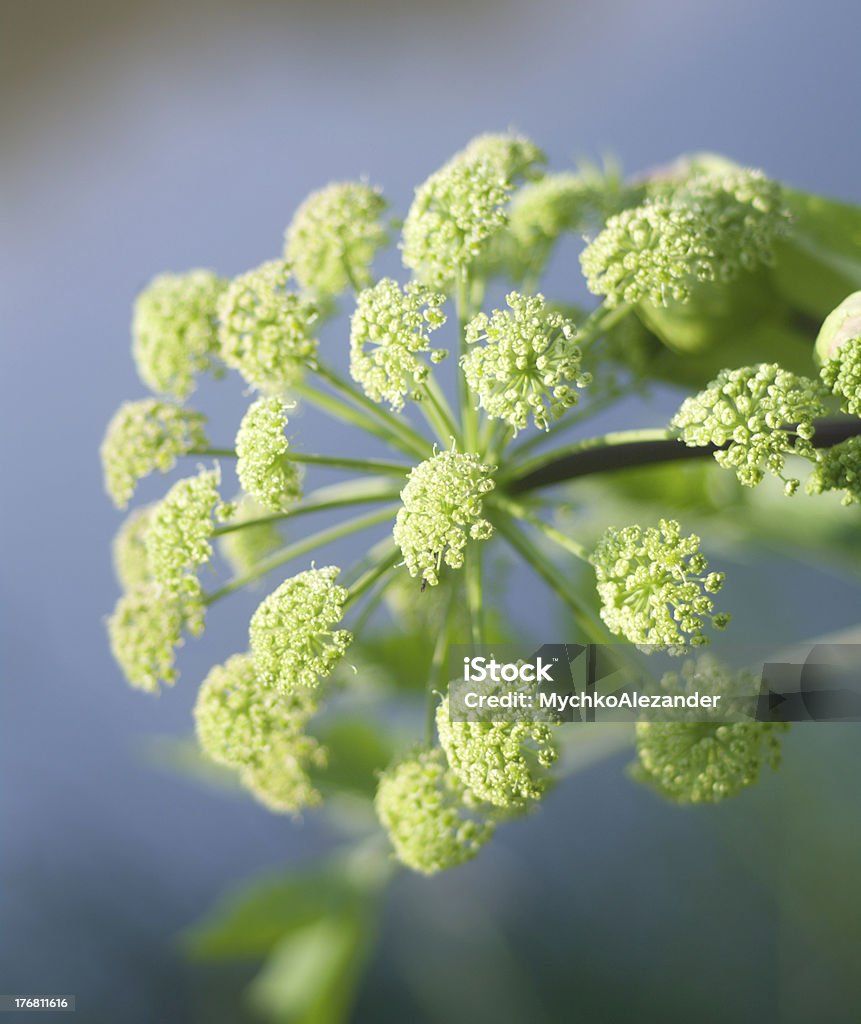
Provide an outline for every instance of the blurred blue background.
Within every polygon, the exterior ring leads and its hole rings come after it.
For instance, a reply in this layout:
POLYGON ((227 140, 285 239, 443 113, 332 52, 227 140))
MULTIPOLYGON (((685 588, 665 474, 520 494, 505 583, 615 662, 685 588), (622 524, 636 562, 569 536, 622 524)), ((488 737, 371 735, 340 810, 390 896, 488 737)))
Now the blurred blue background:
MULTIPOLYGON (((516 127, 545 147, 555 168, 611 153, 631 172, 702 147, 717 150, 803 188, 861 203, 858 45, 861 11, 851 0, 749 0, 474 3, 189 2, 180 4, 34 1, 2 4, 2 384, 3 490, 0 991, 75 992, 82 1021, 239 1021, 224 979, 216 990, 189 971, 173 949, 173 935, 207 909, 220 891, 259 870, 308 859, 326 844, 325 828, 312 816, 298 828, 255 807, 154 768, 144 753, 152 734, 187 734, 196 683, 215 660, 245 645, 243 601, 213 611, 205 638, 181 652, 181 684, 155 701, 127 689, 109 655, 102 621, 116 597, 108 543, 120 520, 103 494, 97 450, 107 420, 121 399, 142 395, 129 354, 129 311, 136 292, 158 271, 209 265, 228 276, 279 253, 283 227, 305 193, 329 181, 367 174, 403 212, 416 184, 477 132, 516 127)), ((857 727, 818 727, 792 736, 784 773, 727 808, 701 814, 668 808, 624 779, 620 755, 562 785, 536 817, 504 829, 486 858, 435 883, 402 878, 391 896, 357 1020, 621 1020, 777 1022, 857 1020, 849 951, 858 949, 857 727), (791 804, 800 786, 810 792, 801 818, 791 804)), ((774 581, 788 596, 781 627, 813 635, 857 621, 857 594, 848 581, 797 566, 769 582, 755 565, 739 578, 756 602, 773 600, 774 581)), ((244 399, 233 380, 200 389, 199 401, 219 424, 237 423, 244 399)), ((316 450, 350 441, 318 435, 316 450)), ((164 482, 151 480, 142 497, 158 494, 164 482)))

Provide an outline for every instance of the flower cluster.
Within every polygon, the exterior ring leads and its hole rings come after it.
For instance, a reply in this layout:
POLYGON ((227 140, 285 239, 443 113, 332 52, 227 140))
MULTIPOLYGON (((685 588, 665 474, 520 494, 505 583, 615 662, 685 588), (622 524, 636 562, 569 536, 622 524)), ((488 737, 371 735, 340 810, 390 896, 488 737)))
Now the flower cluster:
POLYGON ((206 754, 216 762, 238 771, 241 783, 271 810, 292 813, 319 803, 320 797, 309 778, 309 770, 325 764, 325 752, 317 740, 305 733, 305 726, 316 708, 306 693, 285 694, 262 685, 250 654, 238 654, 211 670, 200 689, 194 711, 198 742, 206 754))
POLYGON ((136 300, 132 326, 132 352, 140 378, 153 391, 184 399, 194 390, 196 375, 216 365, 219 350, 216 314, 217 303, 226 285, 224 280, 209 270, 194 270, 184 274, 162 274, 155 278, 136 300))
POLYGON ((160 683, 172 685, 178 676, 174 666, 175 648, 180 645, 183 629, 196 636, 202 632, 204 623, 204 605, 198 588, 183 590, 176 594, 166 594, 158 583, 143 583, 122 595, 108 621, 108 633, 112 653, 131 686, 157 694, 160 683))
POLYGON ((469 387, 478 397, 481 406, 490 417, 502 420, 514 428, 515 434, 527 426, 530 414, 537 429, 548 430, 552 419, 559 417, 579 400, 576 389, 584 387, 590 382, 590 375, 581 370, 581 352, 575 342, 576 329, 572 323, 560 314, 547 309, 543 295, 524 296, 512 291, 505 299, 509 310, 495 310, 490 318, 481 312, 467 324, 466 339, 472 347, 462 358, 462 368, 469 387))
POLYGON ((767 469, 784 481, 787 494, 795 493, 799 485, 798 479, 784 477, 786 455, 795 455, 815 460, 816 453, 811 441, 815 432, 815 418, 825 413, 823 388, 818 382, 782 369, 776 364, 760 364, 755 366, 723 371, 700 393, 686 399, 671 422, 671 427, 688 446, 727 445, 713 456, 720 465, 734 470, 740 482, 747 487, 761 483, 767 469))
POLYGON ((493 534, 491 524, 482 517, 483 499, 495 487, 491 477, 494 468, 482 464, 477 454, 444 451, 437 453, 411 470, 401 496, 403 503, 397 514, 394 529, 394 539, 401 551, 411 576, 420 578, 430 586, 439 584, 439 573, 443 560, 452 570, 463 566, 465 548, 469 540, 486 540, 493 534))
POLYGON ((818 454, 818 460, 806 484, 807 493, 813 495, 835 490, 843 490, 841 503, 846 506, 861 502, 861 436, 855 436, 828 449, 821 450, 818 454))
POLYGON ((196 452, 207 447, 208 441, 204 430, 206 419, 202 414, 151 398, 123 403, 109 422, 100 450, 106 490, 117 507, 125 508, 139 481, 153 471, 169 472, 179 456, 196 452))
POLYGON ((341 621, 348 591, 334 582, 340 570, 331 566, 302 572, 284 582, 262 602, 253 615, 250 626, 250 645, 258 675, 264 685, 288 692, 317 687, 321 679, 329 675, 352 641, 352 634, 345 630, 332 630, 332 626, 341 621))
POLYGON ((463 787, 447 767, 442 751, 437 748, 402 761, 386 771, 380 778, 375 801, 377 815, 388 834, 399 860, 413 870, 429 875, 469 861, 491 837, 494 831, 494 824, 468 807, 463 787))
POLYGON ((283 511, 302 496, 302 469, 288 457, 288 442, 284 432, 287 424, 287 406, 275 396, 256 400, 245 413, 236 436, 237 474, 244 491, 267 509, 274 512, 283 511))
POLYGON ((363 182, 338 182, 314 192, 300 205, 285 233, 285 257, 292 267, 294 275, 301 286, 315 294, 323 296, 336 296, 350 286, 358 290, 371 282, 371 267, 376 251, 388 241, 387 231, 381 219, 388 205, 379 190, 363 182))
POLYGON ((821 378, 827 386, 840 400, 843 411, 861 417, 861 292, 855 292, 838 305, 826 318, 819 332, 815 347, 816 357, 821 365, 821 378))
POLYGON ((658 526, 644 529, 638 525, 607 529, 592 555, 599 595, 602 601, 601 617, 611 632, 640 645, 682 647, 687 644, 698 646, 709 642, 702 630, 708 620, 717 629, 724 629, 730 618, 725 614, 715 614, 711 597, 722 589, 725 580, 724 573, 709 572, 706 558, 700 551, 700 539, 695 534, 683 538, 679 523, 673 520, 661 520, 658 526))
POLYGON ((649 301, 656 305, 687 301, 698 282, 727 282, 772 260, 775 243, 787 231, 788 221, 780 186, 757 171, 735 170, 694 176, 671 192, 650 197, 641 205, 610 217, 604 229, 581 254, 581 265, 591 292, 605 296, 608 305, 649 301))
POLYGON ((283 540, 277 522, 265 520, 266 510, 252 499, 245 497, 238 503, 230 521, 232 529, 219 537, 219 550, 235 574, 247 573, 273 552, 282 546, 283 540), (251 522, 263 518, 262 522, 251 522))
POLYGON ((477 138, 416 189, 415 197, 403 225, 402 252, 404 265, 413 271, 418 280, 436 289, 448 290, 457 283, 470 265, 484 250, 489 240, 506 222, 506 206, 515 178, 523 176, 541 156, 540 151, 524 138, 506 135, 484 135, 477 138))
MULTIPOLYGON (((745 722, 639 722, 636 727, 636 744, 639 761, 634 774, 666 797, 681 804, 713 803, 732 796, 756 782, 764 766, 778 767, 781 753, 780 737, 789 727, 784 723, 745 722)), ((703 657, 685 662, 680 673, 667 673, 661 684, 676 693, 702 691, 719 694, 725 692, 736 694, 740 691, 756 693, 759 688, 756 678, 749 672, 730 672, 712 658, 703 657)))
POLYGON ((202 471, 195 476, 178 481, 153 508, 145 538, 149 570, 153 579, 172 593, 188 588, 197 568, 207 562, 212 554, 211 540, 215 527, 213 517, 216 512, 221 513, 219 492, 220 473, 217 468, 209 471, 202 471))
POLYGON ((145 539, 155 505, 150 503, 135 510, 127 516, 114 538, 112 549, 113 562, 116 578, 123 590, 130 590, 139 585, 151 581, 151 576, 146 549, 145 539))
POLYGON ((235 278, 229 285, 218 304, 220 346, 222 357, 227 365, 237 370, 249 384, 263 391, 279 392, 298 382, 307 366, 313 363, 317 348, 314 326, 318 316, 317 306, 306 297, 287 288, 291 266, 283 260, 271 260, 235 278))
POLYGON ((421 398, 421 386, 427 378, 429 370, 420 355, 427 353, 432 363, 438 363, 449 354, 444 350, 431 348, 429 334, 444 324, 446 319, 440 308, 446 296, 412 283, 403 289, 392 279, 384 278, 374 286, 360 292, 351 321, 350 346, 350 371, 353 378, 371 399, 377 402, 387 401, 394 410, 401 411, 405 397, 421 398))
MULTIPOLYGON (((194 714, 200 746, 270 809, 291 814, 316 803, 326 755, 310 722, 335 692, 362 721, 330 720, 333 761, 325 786, 369 794, 354 774, 372 775, 390 756, 389 711, 375 702, 385 686, 425 709, 425 745, 379 775, 374 807, 400 861, 428 875, 473 858, 499 822, 534 805, 550 787, 557 754, 556 718, 542 709, 526 672, 519 684, 533 698, 504 716, 435 699, 451 644, 490 642, 510 627, 489 608, 488 575, 506 560, 477 557, 495 531, 589 627, 589 599, 565 560, 574 556, 594 569, 603 624, 624 641, 681 655, 730 621, 720 609, 725 574, 710 570, 697 535, 684 536, 676 520, 606 529, 590 556, 581 539, 550 524, 534 489, 633 462, 652 462, 682 443, 733 471, 747 487, 774 473, 794 493, 793 458, 812 462, 808 492, 842 491, 844 504, 861 503, 861 436, 825 449, 814 447, 814 427, 829 406, 861 415, 861 292, 848 297, 825 321, 815 347, 821 381, 759 361, 798 331, 793 311, 818 309, 841 254, 838 246, 799 289, 798 246, 812 267, 831 244, 828 229, 807 252, 816 207, 762 175, 710 155, 694 157, 626 184, 611 166, 546 175, 543 154, 529 140, 510 133, 476 137, 417 188, 403 224, 399 250, 410 281, 375 280, 374 263, 396 226, 380 190, 363 181, 334 182, 306 197, 284 233, 284 254, 228 281, 205 269, 156 277, 135 302, 132 346, 140 377, 158 397, 124 404, 112 419, 101 447, 106 488, 117 506, 126 506, 142 476, 171 470, 182 455, 219 461, 173 484, 161 500, 128 516, 115 539, 112 554, 122 593, 107 623, 112 651, 131 685, 152 692, 177 680, 176 648, 202 631, 209 606, 258 583, 264 586, 249 625, 247 650, 208 672, 194 714), (553 440, 650 379, 699 382, 730 360, 717 355, 720 324, 739 325, 753 365, 724 370, 680 406, 667 431, 593 432, 554 448, 553 440), (253 393, 243 417, 212 445, 203 414, 181 407, 204 371, 218 375, 235 368, 253 393), (580 258, 590 290, 606 299, 581 312, 574 294, 547 303, 538 279, 564 233, 595 236, 580 258), (291 393, 369 442, 368 453, 307 449, 295 440, 291 393), (357 632, 383 610, 414 638, 401 669, 427 683, 421 696, 391 668, 386 638, 347 654, 357 632), (350 378, 318 355, 318 329, 350 289, 356 294, 349 333, 350 378), (343 587, 337 567, 320 565, 318 550, 387 523, 392 536, 361 540, 343 587), (763 282, 780 304, 766 332, 744 330, 743 313, 763 282), (212 559, 215 540, 233 575, 203 592, 201 571, 212 559), (229 506, 219 497, 221 471, 234 457, 240 492, 229 506), (303 479, 318 472, 356 474, 302 496, 303 479), (270 577, 304 553, 314 562, 288 579, 270 577), (325 512, 338 518, 304 532, 305 513, 325 512), (695 336, 700 345, 687 361, 670 350, 695 336), (449 381, 435 367, 456 350, 449 381), (370 448, 383 443, 400 454, 397 462, 370 448), (792 208, 799 237, 784 243, 792 208), (359 684, 374 665, 374 694, 359 684), (446 321, 449 300, 457 309, 457 325, 446 321), (512 443, 519 433, 535 427, 534 438, 512 443)), ((670 799, 690 803, 715 801, 739 792, 778 757, 780 727, 685 716, 651 721, 637 726, 638 776, 670 799)), ((702 658, 663 678, 664 686, 728 692, 749 678, 702 658)), ((604 490, 577 483, 578 524, 590 521, 587 504, 604 490)), ((652 480, 643 467, 631 487, 639 491, 652 480)), ((817 444, 836 432, 820 427, 817 444)))
POLYGON ((543 794, 547 780, 539 770, 549 768, 558 757, 551 725, 544 722, 525 720, 511 721, 456 721, 451 718, 448 698, 442 698, 436 710, 436 724, 441 746, 445 752, 450 768, 463 784, 477 799, 501 808, 520 809, 543 794))

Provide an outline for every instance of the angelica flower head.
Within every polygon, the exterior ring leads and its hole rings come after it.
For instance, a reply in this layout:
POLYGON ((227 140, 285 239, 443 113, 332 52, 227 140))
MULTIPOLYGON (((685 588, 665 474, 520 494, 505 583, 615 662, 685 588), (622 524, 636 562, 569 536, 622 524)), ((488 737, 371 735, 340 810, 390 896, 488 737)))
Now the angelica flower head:
POLYGON ((350 371, 353 378, 371 399, 378 402, 388 401, 393 409, 401 411, 405 396, 420 397, 420 388, 430 371, 420 355, 427 353, 434 364, 447 356, 446 350, 431 349, 429 335, 445 323, 446 318, 441 309, 446 296, 415 284, 409 284, 403 289, 392 279, 384 278, 374 286, 359 293, 356 308, 351 319, 350 352, 350 371))
POLYGON ((303 288, 323 296, 337 296, 349 286, 359 289, 371 283, 371 267, 376 251, 388 242, 388 234, 381 219, 388 205, 379 190, 363 182, 338 182, 310 194, 299 207, 285 233, 285 258, 292 266, 296 279, 303 288))
POLYGON ((821 366, 820 374, 825 384, 841 401, 841 409, 849 414, 861 416, 861 292, 856 292, 849 296, 826 317, 818 335, 815 347, 815 355, 821 366))
POLYGON ((671 429, 690 447, 716 445, 728 447, 714 453, 715 460, 723 467, 733 469, 742 485, 755 486, 761 482, 767 470, 784 481, 787 494, 795 493, 800 481, 784 476, 786 455, 797 455, 815 460, 816 453, 811 441, 815 432, 814 420, 825 412, 823 387, 818 382, 782 369, 776 364, 760 364, 733 370, 723 370, 702 392, 686 399, 671 422, 671 429))
MULTIPOLYGON (((778 767, 781 753, 780 736, 789 729, 785 723, 737 722, 639 722, 636 726, 636 744, 639 761, 634 774, 668 798, 682 804, 713 803, 732 796, 757 781, 763 766, 778 767)), ((703 657, 686 661, 680 673, 667 673, 662 680, 662 686, 675 692, 706 691, 713 694, 737 694, 741 691, 756 694, 759 689, 758 681, 749 671, 734 672, 723 667, 713 658, 703 657)))
POLYGON ((375 807, 378 818, 388 834, 398 859, 406 866, 427 876, 457 866, 473 858, 481 847, 492 837, 495 825, 468 806, 462 785, 448 769, 442 752, 438 748, 406 759, 388 769, 380 778, 375 800, 375 807))
POLYGON ((288 442, 284 432, 287 422, 288 406, 275 396, 256 400, 245 413, 236 436, 237 474, 243 489, 268 510, 275 512, 285 510, 302 496, 302 469, 288 457, 288 442))
POLYGON ((202 632, 204 621, 204 606, 199 589, 191 585, 185 586, 177 593, 168 593, 156 583, 143 583, 120 597, 107 623, 112 654, 131 685, 145 691, 157 693, 161 683, 172 685, 178 676, 173 662, 175 649, 180 644, 183 628, 194 636, 202 632))
POLYGON ((498 807, 518 809, 539 798, 544 790, 547 781, 540 769, 548 769, 558 756, 551 725, 544 722, 522 719, 515 721, 453 721, 450 714, 449 699, 443 698, 437 708, 436 723, 439 738, 450 768, 468 790, 478 799, 498 807))
POLYGON ((466 147, 452 158, 451 163, 461 160, 485 160, 494 165, 503 179, 511 183, 521 179, 533 179, 541 176, 540 165, 546 164, 546 154, 527 137, 511 132, 502 133, 483 133, 470 140, 466 147))
POLYGON ((238 371, 249 384, 261 390, 273 392, 281 391, 298 381, 308 365, 313 363, 318 348, 313 326, 319 314, 316 305, 306 297, 287 288, 291 266, 284 260, 271 260, 235 278, 227 288, 218 305, 220 324, 219 334, 222 357, 227 364, 238 371))
POLYGON ((404 265, 413 271, 418 280, 436 289, 449 291, 473 261, 479 256, 494 233, 506 223, 505 207, 512 189, 513 178, 522 176, 540 156, 540 151, 524 138, 505 135, 484 135, 475 139, 418 187, 403 226, 402 255, 404 265))
POLYGON ((208 441, 205 432, 206 418, 201 414, 174 404, 151 398, 123 403, 109 422, 100 450, 106 490, 116 506, 122 508, 126 507, 135 490, 138 481, 154 471, 168 472, 175 464, 178 457, 207 447, 208 441))
POLYGON ((331 566, 319 569, 313 568, 288 579, 263 601, 252 617, 250 627, 250 645, 259 677, 265 685, 289 692, 318 686, 321 679, 329 675, 352 641, 352 634, 345 630, 332 630, 333 626, 341 620, 348 591, 334 582, 340 571, 337 567, 331 566))
POLYGON ((209 270, 194 270, 183 274, 163 274, 156 277, 138 297, 135 303, 132 326, 132 352, 140 379, 154 391, 184 400, 194 389, 196 375, 216 365, 218 346, 216 308, 227 282, 209 270))
POLYGON ((843 490, 841 503, 845 506, 861 502, 861 436, 854 436, 830 448, 819 451, 817 463, 806 484, 807 493, 813 495, 835 490, 843 490))
POLYGON ((411 470, 401 496, 403 503, 397 514, 393 534, 411 576, 420 578, 431 586, 439 584, 439 571, 443 561, 453 570, 463 566, 465 546, 471 540, 486 540, 492 535, 492 526, 482 515, 484 497, 495 487, 491 476, 494 467, 483 465, 477 455, 453 451, 438 452, 411 470))
POLYGON ((114 538, 112 547, 113 563, 116 577, 123 590, 130 590, 151 580, 146 548, 145 539, 155 505, 151 504, 137 509, 127 516, 114 538))
POLYGON ((236 512, 231 516, 230 525, 242 527, 231 530, 220 536, 218 544, 220 552, 234 573, 238 575, 248 572, 270 554, 282 546, 283 540, 277 523, 273 521, 266 521, 266 509, 251 498, 245 497, 237 503, 236 512), (252 525, 250 521, 259 519, 265 520, 252 525))
POLYGON ((729 170, 693 176, 681 186, 653 196, 641 205, 610 217, 604 229, 581 254, 581 265, 591 292, 605 296, 608 306, 645 301, 664 306, 672 301, 685 302, 698 282, 729 282, 743 273, 772 262, 775 243, 787 232, 789 216, 784 206, 779 184, 752 170, 729 170))
POLYGON ((468 384, 489 416, 507 422, 517 432, 527 426, 531 415, 536 428, 547 430, 551 421, 578 401, 577 389, 590 383, 590 375, 581 371, 581 351, 575 343, 576 330, 572 322, 561 315, 546 308, 543 295, 526 296, 513 292, 506 297, 508 310, 495 310, 490 318, 481 312, 467 324, 466 338, 471 347, 462 359, 462 367, 468 384))
POLYGON ((730 618, 725 614, 715 614, 712 596, 721 590, 725 581, 724 573, 707 572, 708 562, 699 549, 701 540, 695 535, 682 537, 679 522, 672 520, 660 520, 658 526, 644 529, 638 525, 621 528, 610 527, 604 534, 591 558, 596 574, 598 592, 602 602, 601 617, 612 633, 623 636, 635 644, 680 648, 687 644, 698 646, 709 642, 703 631, 706 621, 718 629, 724 629, 730 618))
POLYGON ((208 561, 212 554, 211 540, 215 529, 214 514, 221 514, 221 503, 218 491, 221 472, 217 469, 199 472, 196 476, 179 480, 153 508, 145 538, 149 569, 153 579, 173 592, 178 591, 189 577, 193 578, 196 569, 208 561))
POLYGON ((294 813, 305 807, 319 803, 320 797, 309 779, 309 770, 324 763, 325 753, 319 742, 305 733, 305 726, 315 707, 306 693, 286 695, 263 685, 258 677, 252 656, 240 653, 212 669, 201 686, 194 709, 197 739, 202 749, 213 760, 238 771, 242 782, 258 799, 272 809, 294 813))

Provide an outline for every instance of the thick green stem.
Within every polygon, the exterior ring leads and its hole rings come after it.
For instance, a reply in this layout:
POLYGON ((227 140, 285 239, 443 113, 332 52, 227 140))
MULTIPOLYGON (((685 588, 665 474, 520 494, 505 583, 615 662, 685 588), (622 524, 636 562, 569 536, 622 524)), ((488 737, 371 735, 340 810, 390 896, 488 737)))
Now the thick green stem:
POLYGON ((384 553, 378 556, 377 563, 364 572, 349 588, 349 595, 344 605, 345 609, 364 595, 380 579, 392 569, 400 557, 400 550, 387 538, 385 544, 384 553))
POLYGON ((399 506, 392 505, 344 523, 340 523, 280 549, 258 563, 250 570, 233 578, 221 588, 205 598, 205 604, 209 605, 257 580, 271 571, 286 563, 313 551, 322 546, 392 518, 399 506))
MULTIPOLYGON (((659 430, 658 439, 634 440, 597 448, 590 444, 586 447, 574 446, 570 448, 545 454, 541 467, 527 472, 522 466, 512 467, 511 473, 506 475, 506 488, 509 493, 523 493, 592 474, 710 457, 722 448, 716 445, 691 447, 659 430)), ((818 449, 828 448, 861 434, 861 421, 841 418, 816 420, 815 444, 818 449)), ((626 432, 629 436, 655 434, 655 432, 626 432)))
POLYGON ((411 467, 407 465, 383 460, 361 459, 300 453, 295 452, 291 449, 287 455, 288 461, 331 468, 404 476, 410 471, 411 467))
POLYGON ((237 458, 236 453, 234 449, 220 448, 196 448, 186 453, 191 456, 211 457, 220 458, 237 458))
POLYGON ((250 527, 264 525, 313 513, 361 504, 396 500, 400 494, 392 485, 391 481, 378 479, 367 481, 357 481, 321 488, 309 493, 304 500, 286 511, 229 523, 215 529, 214 536, 220 536, 250 527))
POLYGON ((447 682, 446 678, 447 658, 451 629, 457 602, 456 595, 450 592, 448 604, 443 614, 443 618, 436 638, 427 688, 426 705, 425 738, 427 746, 432 746, 435 724, 436 696, 445 690, 447 682))
POLYGON ((608 636, 598 617, 569 584, 563 573, 550 561, 538 545, 534 543, 528 535, 523 532, 512 517, 500 509, 494 517, 494 523, 502 534, 529 565, 535 571, 575 614, 579 626, 584 629, 590 642, 599 643, 608 643, 608 636))
POLYGON ((483 622, 481 549, 473 544, 467 546, 465 557, 465 585, 472 643, 478 645, 483 643, 484 631, 483 622))
POLYGON ((580 348, 584 348, 602 336, 633 311, 633 305, 628 303, 622 303, 612 308, 603 303, 592 312, 578 329, 575 340, 580 348))
POLYGON ((518 481, 538 473, 546 466, 583 453, 629 445, 633 443, 664 442, 673 439, 667 428, 654 428, 611 432, 606 434, 577 441, 541 454, 523 462, 519 462, 498 482, 502 485, 516 475, 518 481))
POLYGON ((564 432, 590 418, 619 401, 623 394, 614 392, 578 406, 576 410, 567 412, 546 431, 537 431, 526 440, 510 449, 511 460, 520 460, 542 445, 555 440, 564 432))
POLYGON ((427 456, 428 442, 403 419, 395 416, 370 399, 359 390, 353 387, 329 367, 324 364, 318 364, 317 372, 333 389, 341 394, 353 405, 378 421, 380 425, 388 429, 394 444, 396 437, 401 446, 406 446, 410 452, 423 458, 427 456))
POLYGON ((549 539, 562 548, 590 565, 590 555, 586 548, 581 544, 542 519, 531 510, 522 504, 511 500, 502 495, 495 495, 492 502, 509 514, 516 518, 528 523, 541 532, 549 539))
POLYGON ((453 413, 444 395, 435 380, 429 377, 424 383, 423 392, 427 401, 420 403, 420 407, 437 433, 443 447, 449 448, 452 438, 460 445, 461 435, 453 413))
MULTIPOLYGON (((468 389, 464 373, 459 366, 458 378, 458 397, 463 427, 463 441, 466 452, 475 453, 479 451, 478 425, 478 412, 475 407, 473 397, 468 389)), ((464 269, 459 276, 456 297, 456 302, 458 321, 460 358, 462 359, 467 352, 466 328, 471 316, 469 293, 469 282, 467 274, 464 269)))

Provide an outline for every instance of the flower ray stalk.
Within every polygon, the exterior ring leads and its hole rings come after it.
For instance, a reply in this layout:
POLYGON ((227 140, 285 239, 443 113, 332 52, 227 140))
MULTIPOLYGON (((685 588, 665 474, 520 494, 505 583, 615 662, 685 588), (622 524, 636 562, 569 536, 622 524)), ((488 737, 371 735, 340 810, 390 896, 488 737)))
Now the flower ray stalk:
MULTIPOLYGON (((205 603, 210 605, 266 575, 271 571, 322 546, 393 518, 398 506, 386 506, 367 515, 341 523, 286 546, 259 563, 251 570, 231 580, 218 590, 206 596, 205 603)), ((253 521, 242 524, 239 528, 250 525, 253 521)))

